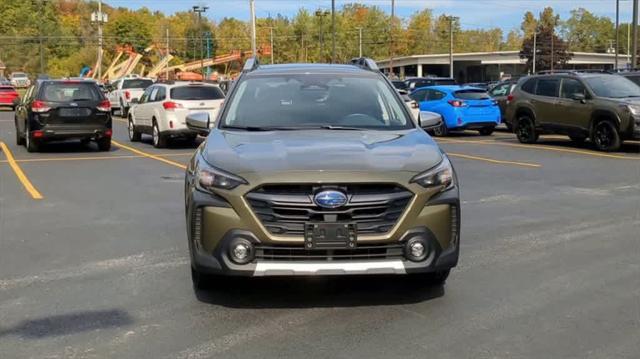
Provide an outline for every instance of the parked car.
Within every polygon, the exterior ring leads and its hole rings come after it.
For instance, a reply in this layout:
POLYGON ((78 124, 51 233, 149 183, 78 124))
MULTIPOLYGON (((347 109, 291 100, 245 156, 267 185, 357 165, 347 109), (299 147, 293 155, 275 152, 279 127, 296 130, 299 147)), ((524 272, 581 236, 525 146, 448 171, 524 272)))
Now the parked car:
POLYGON ((225 96, 221 89, 217 85, 195 82, 171 82, 169 83, 157 83, 147 88, 142 95, 139 100, 134 100, 134 104, 129 114, 128 123, 129 137, 131 141, 140 141, 142 133, 152 135, 153 139, 153 145, 158 148, 166 147, 169 141, 174 138, 185 138, 192 141, 197 137, 197 133, 188 129, 186 125, 186 116, 193 112, 207 112, 212 119, 216 118, 225 96))
POLYGON ((471 87, 457 86, 430 86, 432 87, 420 88, 411 93, 411 98, 419 102, 420 106, 420 111, 430 111, 442 115, 444 122, 442 126, 434 131, 437 136, 446 136, 451 130, 478 130, 481 135, 491 135, 497 125, 501 124, 501 117, 499 108, 496 101, 494 100, 483 90, 471 87))
POLYGON ((416 285, 443 284, 459 257, 460 204, 457 177, 447 157, 429 135, 419 127, 390 82, 370 59, 363 59, 355 65, 308 64, 259 66, 256 59, 249 58, 216 123, 211 129, 211 117, 205 113, 193 113, 186 118, 189 128, 209 134, 206 141, 189 162, 185 178, 186 222, 194 287, 200 289, 216 282, 207 280, 211 275, 274 276, 409 274, 416 279, 416 285))
POLYGON ((506 125, 508 130, 512 132, 512 127, 510 122, 504 120, 506 114, 506 110, 508 105, 512 98, 511 94, 516 86, 518 81, 511 80, 507 80, 499 83, 492 88, 488 91, 489 95, 495 100, 496 100, 500 109, 501 116, 502 120, 506 125))
POLYGON ((17 106, 15 114, 16 140, 18 145, 26 145, 28 152, 37 152, 42 144, 48 141, 72 139, 79 139, 86 144, 92 140, 96 141, 101 151, 108 151, 111 145, 112 127, 111 110, 109 102, 93 81, 44 80, 37 82, 28 89, 22 100, 17 106))
POLYGON ((0 85, 0 106, 11 107, 14 111, 16 106, 16 101, 19 100, 19 95, 14 86, 0 85))
POLYGON ((0 85, 5 86, 12 86, 11 81, 5 77, 4 76, 0 76, 0 85))
POLYGON ((408 88, 406 83, 402 80, 391 80, 392 83, 394 87, 398 90, 401 95, 408 94, 408 88))
POLYGON ((589 137, 597 149, 603 151, 617 151, 620 147, 623 140, 640 139, 640 87, 628 79, 614 74, 598 73, 586 73, 571 71, 557 71, 552 73, 533 76, 521 80, 512 94, 512 100, 507 109, 506 119, 511 123, 520 142, 525 143, 535 143, 540 134, 561 134, 569 136, 574 142, 582 143, 589 137))
POLYGON ((423 77, 421 78, 412 78, 405 80, 406 88, 407 91, 410 92, 418 88, 430 86, 447 85, 457 85, 456 80, 452 78, 434 77, 423 77))
POLYGON ((621 72, 620 75, 627 78, 635 83, 640 86, 640 71, 629 71, 627 72, 621 72))
POLYGON ((26 73, 22 72, 14 72, 10 75, 10 79, 11 85, 12 85, 16 88, 26 88, 30 86, 31 82, 26 73))
POLYGON ((111 103, 112 113, 116 111, 120 112, 121 117, 126 118, 128 117, 128 113, 133 99, 139 99, 145 89, 152 85, 154 83, 152 79, 136 77, 126 77, 114 81, 110 86, 110 90, 107 96, 111 103))
POLYGON ((481 89, 487 91, 489 88, 490 84, 487 82, 475 82, 473 83, 467 83, 462 85, 462 86, 469 87, 473 87, 481 89))

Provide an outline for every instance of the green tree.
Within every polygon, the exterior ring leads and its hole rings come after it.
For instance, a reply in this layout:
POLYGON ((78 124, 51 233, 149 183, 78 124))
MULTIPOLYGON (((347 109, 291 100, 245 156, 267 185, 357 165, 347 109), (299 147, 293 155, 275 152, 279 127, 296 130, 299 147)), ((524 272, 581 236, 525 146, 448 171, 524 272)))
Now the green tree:
POLYGON ((119 44, 132 46, 137 52, 141 52, 152 43, 152 36, 150 24, 145 22, 139 15, 134 12, 127 11, 120 14, 109 22, 105 28, 105 36, 112 37, 119 44))
POLYGON ((613 22, 608 18, 595 16, 586 9, 580 8, 571 11, 571 17, 563 23, 563 33, 569 44, 570 49, 574 51, 593 52, 605 52, 609 47, 610 41, 615 39, 615 30, 613 22))

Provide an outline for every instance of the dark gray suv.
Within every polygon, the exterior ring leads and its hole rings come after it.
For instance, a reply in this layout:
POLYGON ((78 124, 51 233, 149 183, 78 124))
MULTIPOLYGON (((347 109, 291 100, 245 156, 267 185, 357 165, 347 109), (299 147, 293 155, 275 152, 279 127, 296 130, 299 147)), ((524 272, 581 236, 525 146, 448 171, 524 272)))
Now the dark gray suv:
POLYGON ((540 134, 560 134, 567 135, 574 141, 580 143, 590 138, 596 148, 602 151, 615 151, 620 148, 622 141, 640 138, 640 87, 624 77, 605 73, 585 73, 573 71, 558 71, 554 72, 523 78, 510 96, 509 104, 504 118, 514 130, 521 143, 535 143, 540 134))

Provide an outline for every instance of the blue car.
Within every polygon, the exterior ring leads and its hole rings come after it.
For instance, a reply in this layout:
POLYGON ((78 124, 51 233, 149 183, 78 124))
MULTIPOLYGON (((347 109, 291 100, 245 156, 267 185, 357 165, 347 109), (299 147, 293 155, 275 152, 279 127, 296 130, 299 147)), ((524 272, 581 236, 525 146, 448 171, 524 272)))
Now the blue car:
POLYGON ((463 86, 430 86, 416 89, 409 95, 412 99, 419 103, 420 111, 430 111, 440 114, 444 120, 443 125, 434 131, 435 136, 445 136, 452 130, 478 130, 481 135, 491 135, 497 125, 501 124, 501 113, 497 102, 490 97, 485 90, 473 87, 463 86))

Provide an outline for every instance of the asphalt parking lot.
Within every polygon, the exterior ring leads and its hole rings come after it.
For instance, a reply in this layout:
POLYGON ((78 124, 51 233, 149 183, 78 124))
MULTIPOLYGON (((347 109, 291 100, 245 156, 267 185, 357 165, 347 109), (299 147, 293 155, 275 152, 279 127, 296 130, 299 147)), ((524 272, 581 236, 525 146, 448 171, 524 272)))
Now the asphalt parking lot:
POLYGON ((536 145, 520 145, 513 135, 501 132, 485 138, 470 132, 438 140, 451 157, 461 180, 463 206, 461 261, 444 288, 425 288, 407 278, 286 278, 230 282, 221 290, 195 295, 191 287, 184 216, 183 169, 194 148, 179 144, 163 150, 153 149, 147 136, 141 144, 128 142, 125 122, 114 121, 114 146, 108 154, 76 143, 48 145, 43 153, 31 154, 16 145, 12 111, 0 112, 0 139, 4 144, 0 160, 0 345, 2 358, 374 358, 638 358, 640 346, 640 143, 628 143, 617 153, 597 153, 587 146, 575 147, 564 137, 546 136, 536 145))

